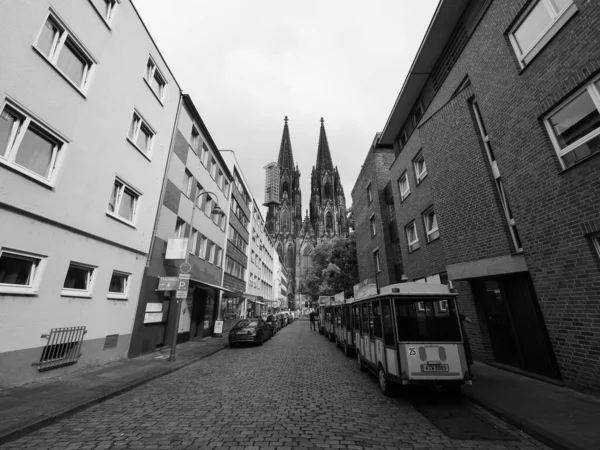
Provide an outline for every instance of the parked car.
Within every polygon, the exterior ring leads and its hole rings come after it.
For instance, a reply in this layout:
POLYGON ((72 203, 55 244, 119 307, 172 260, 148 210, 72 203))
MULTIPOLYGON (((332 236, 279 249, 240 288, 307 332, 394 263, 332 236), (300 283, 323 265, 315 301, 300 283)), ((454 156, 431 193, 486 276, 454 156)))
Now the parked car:
POLYGON ((272 337, 271 329, 262 318, 253 318, 251 319, 243 319, 237 322, 233 328, 229 332, 229 343, 232 348, 239 343, 256 343, 262 346, 264 342, 272 337))
POLYGON ((273 336, 275 334, 280 330, 281 326, 280 322, 275 315, 271 314, 272 315, 263 316, 263 319, 271 329, 271 332, 273 336))

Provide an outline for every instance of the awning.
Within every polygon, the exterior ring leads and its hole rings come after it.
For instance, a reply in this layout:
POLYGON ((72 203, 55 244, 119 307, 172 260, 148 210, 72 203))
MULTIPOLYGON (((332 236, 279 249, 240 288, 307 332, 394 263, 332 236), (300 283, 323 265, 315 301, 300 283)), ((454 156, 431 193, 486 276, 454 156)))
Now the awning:
POLYGON ((190 281, 210 287, 219 290, 226 292, 227 292, 238 295, 244 295, 240 292, 231 290, 221 286, 216 285, 209 283, 208 282, 193 278, 190 278, 190 281))

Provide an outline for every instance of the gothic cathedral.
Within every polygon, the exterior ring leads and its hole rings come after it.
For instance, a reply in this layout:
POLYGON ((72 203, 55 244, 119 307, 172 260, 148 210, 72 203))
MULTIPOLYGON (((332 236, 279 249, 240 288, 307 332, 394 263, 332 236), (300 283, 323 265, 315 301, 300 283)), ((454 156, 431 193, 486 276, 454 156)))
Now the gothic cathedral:
POLYGON ((305 301, 297 290, 306 269, 310 268, 312 250, 321 242, 337 236, 348 236, 348 230, 346 204, 344 193, 337 168, 333 164, 322 117, 317 151, 316 166, 312 167, 309 207, 304 218, 302 218, 302 211, 300 181, 300 171, 294 162, 287 115, 284 120, 284 128, 277 162, 279 174, 279 190, 278 201, 268 202, 267 225, 268 232, 276 243, 276 249, 288 270, 288 277, 294 281, 287 298, 298 307, 305 301))

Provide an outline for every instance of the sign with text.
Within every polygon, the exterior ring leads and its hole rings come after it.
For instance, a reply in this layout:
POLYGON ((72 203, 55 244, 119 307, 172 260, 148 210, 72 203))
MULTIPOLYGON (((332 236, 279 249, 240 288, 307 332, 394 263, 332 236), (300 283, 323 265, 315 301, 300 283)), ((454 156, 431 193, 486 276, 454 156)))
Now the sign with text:
POLYGON ((157 290, 158 291, 169 291, 176 290, 179 279, 178 277, 159 277, 159 284, 157 290))
POLYGON ((176 298, 187 298, 190 278, 190 274, 180 274, 177 284, 177 289, 176 298))
POLYGON ((223 328, 223 321, 222 321, 219 320, 215 321, 214 329, 214 333, 217 334, 222 334, 223 328))

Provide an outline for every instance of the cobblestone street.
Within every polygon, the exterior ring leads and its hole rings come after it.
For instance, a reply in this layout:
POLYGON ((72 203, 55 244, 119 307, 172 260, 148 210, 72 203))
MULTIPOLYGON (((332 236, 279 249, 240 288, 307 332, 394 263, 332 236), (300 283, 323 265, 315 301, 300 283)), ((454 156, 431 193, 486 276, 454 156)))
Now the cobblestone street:
POLYGON ((528 436, 506 424, 475 405, 467 404, 470 413, 495 427, 508 438, 503 440, 452 440, 433 425, 403 397, 387 398, 380 393, 375 377, 359 371, 353 358, 349 358, 317 332, 310 332, 308 321, 297 321, 282 330, 263 346, 228 348, 206 359, 102 403, 1 447, 2 450, 27 448, 40 449, 99 449, 122 448, 165 449, 294 449, 315 448, 358 449, 429 449, 440 448, 523 449, 546 448, 528 436))

